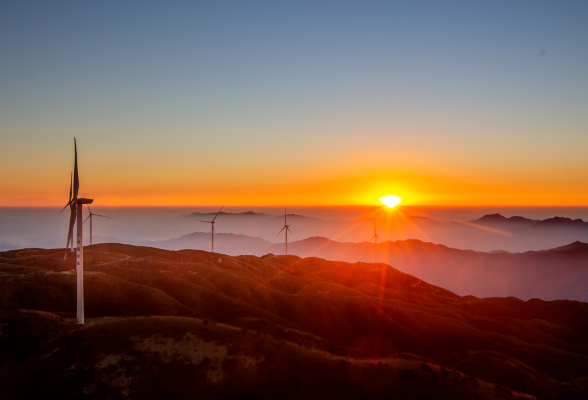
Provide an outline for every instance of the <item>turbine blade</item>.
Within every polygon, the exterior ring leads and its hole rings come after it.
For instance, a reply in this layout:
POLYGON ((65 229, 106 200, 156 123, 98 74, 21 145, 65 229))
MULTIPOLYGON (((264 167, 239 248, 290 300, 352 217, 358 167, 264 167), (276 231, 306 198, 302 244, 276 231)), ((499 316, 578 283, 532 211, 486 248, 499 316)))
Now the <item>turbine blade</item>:
POLYGON ((208 223, 213 223, 210 221, 196 220, 193 221, 208 223))
POLYGON ((64 208, 60 211, 60 213, 71 204, 72 200, 72 184, 73 174, 70 174, 70 185, 69 198, 68 202, 64 208))
POLYGON ((79 175, 78 171, 77 154, 77 145, 75 137, 74 139, 75 154, 74 175, 73 196, 74 199, 77 199, 79 188, 79 175))
POLYGON ((88 204, 87 203, 87 207, 88 209, 90 214, 92 215, 91 209, 90 208, 88 204))
POLYGON ((73 175, 74 174, 70 173, 70 187, 69 198, 69 202, 71 202, 72 198, 72 187, 73 179, 73 175))
POLYGON ((292 232, 288 227, 287 229, 291 234, 292 232))
POLYGON ((286 229, 285 225, 278 233, 276 236, 277 236, 285 229, 286 229))
POLYGON ((110 219, 114 219, 110 217, 97 214, 90 214, 93 216, 102 217, 110 219))
POLYGON ((71 199, 64 207, 60 212, 60 213, 67 208, 67 207, 71 205, 71 199))
POLYGON ((220 213, 224 207, 223 205, 217 214, 216 214, 212 221, 213 223, 214 221, 220 213))
POLYGON ((75 207, 71 207, 70 221, 68 233, 68 238, 66 248, 70 247, 69 246, 70 241, 73 240, 73 232, 74 226, 76 219, 76 207, 74 206, 75 207))
POLYGON ((93 215, 88 215, 88 217, 82 222, 84 223, 93 215))

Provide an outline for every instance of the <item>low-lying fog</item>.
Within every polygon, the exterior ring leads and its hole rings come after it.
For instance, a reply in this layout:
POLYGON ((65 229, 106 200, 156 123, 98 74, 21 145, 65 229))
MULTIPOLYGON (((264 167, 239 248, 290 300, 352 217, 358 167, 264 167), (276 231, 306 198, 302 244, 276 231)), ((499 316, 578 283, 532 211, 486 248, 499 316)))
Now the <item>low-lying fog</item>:
MULTIPOLYGON (((296 207, 288 208, 288 223, 292 232, 289 236, 289 242, 320 236, 343 242, 357 242, 368 241, 373 235, 373 218, 377 215, 379 240, 419 239, 458 248, 473 249, 482 251, 540 249, 553 243, 538 243, 535 249, 532 243, 527 243, 521 248, 507 244, 516 240, 511 237, 487 230, 480 230, 478 239, 457 231, 467 225, 442 223, 450 221, 472 221, 488 214, 499 213, 505 217, 518 216, 540 220, 554 217, 581 218, 588 221, 588 207, 566 208, 442 207, 403 207, 389 214, 381 207, 296 207), (478 240, 488 243, 488 237, 497 239, 486 246, 478 240), (433 218, 429 219, 400 218, 399 216, 433 218)), ((163 241, 196 232, 210 233, 210 224, 195 221, 195 219, 211 220, 220 207, 129 208, 115 208, 97 206, 91 208, 94 213, 108 216, 114 219, 94 217, 93 226, 94 242, 120 241, 133 244, 149 241, 163 241)), ((28 247, 57 248, 65 246, 69 216, 68 209, 60 213, 58 208, 0 208, 0 250, 28 247)), ((283 208, 269 207, 225 207, 217 219, 215 227, 218 234, 231 233, 263 238, 274 243, 284 242, 283 235, 276 236, 284 224, 283 208)), ((85 244, 89 244, 89 220, 85 225, 85 244)), ((572 237, 580 241, 583 237, 581 233, 572 237)), ((567 244, 567 236, 562 242, 554 245, 567 244)), ((87 209, 84 209, 84 219, 88 214, 87 209)))

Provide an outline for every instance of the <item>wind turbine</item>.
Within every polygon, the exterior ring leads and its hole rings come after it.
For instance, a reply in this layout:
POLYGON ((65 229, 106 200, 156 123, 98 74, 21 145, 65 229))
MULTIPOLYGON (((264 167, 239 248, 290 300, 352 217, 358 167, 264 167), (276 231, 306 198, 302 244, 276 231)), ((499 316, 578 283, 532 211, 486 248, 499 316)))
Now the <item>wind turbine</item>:
POLYGON ((73 185, 73 198, 72 195, 72 183, 70 179, 70 193, 69 200, 65 207, 60 211, 62 211, 69 206, 71 211, 66 250, 69 246, 71 240, 71 251, 73 251, 73 230, 77 218, 77 232, 76 255, 77 294, 77 318, 78 324, 84 324, 84 304, 83 281, 83 223, 82 219, 83 215, 83 205, 92 203, 93 199, 78 198, 79 186, 79 178, 77 158, 77 147, 76 140, 74 137, 75 160, 74 164, 73 185))
POLYGON ((374 219, 374 236, 370 239, 370 243, 373 239, 375 242, 375 263, 377 263, 377 244, 379 239, 379 235, 376 232, 376 222, 374 219))
POLYGON ((113 219, 110 217, 101 215, 93 213, 92 213, 90 208, 88 204, 87 207, 89 211, 89 215, 84 222, 85 223, 89 218, 90 222, 90 245, 92 245, 92 220, 94 216, 98 217, 102 217, 110 219, 113 219))
POLYGON ((225 206, 223 206, 215 216, 212 221, 208 221, 196 220, 195 221, 207 223, 210 223, 212 228, 211 230, 212 246, 212 250, 210 251, 214 252, 214 237, 215 227, 214 229, 215 220, 218 216, 224 207, 225 206))
POLYGON ((285 255, 288 255, 288 246, 287 248, 288 240, 288 232, 292 233, 289 228, 289 225, 287 225, 287 219, 286 208, 285 211, 285 215, 284 213, 285 222, 284 226, 276 236, 280 234, 281 232, 285 230, 285 255))

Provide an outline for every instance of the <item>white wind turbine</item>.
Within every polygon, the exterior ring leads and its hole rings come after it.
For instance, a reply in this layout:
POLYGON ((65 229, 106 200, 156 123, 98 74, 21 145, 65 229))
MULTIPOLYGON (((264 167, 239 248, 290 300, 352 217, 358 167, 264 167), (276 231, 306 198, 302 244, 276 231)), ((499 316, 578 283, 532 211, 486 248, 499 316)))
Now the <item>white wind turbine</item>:
POLYGON ((84 315, 83 270, 83 205, 92 203, 93 199, 78 198, 79 186, 79 179, 77 159, 77 145, 74 137, 75 160, 74 163, 73 186, 73 198, 72 195, 72 183, 70 180, 70 193, 69 200, 65 207, 60 211, 62 211, 69 206, 71 211, 65 257, 67 257, 67 248, 71 245, 71 251, 73 251, 73 229, 77 217, 77 232, 76 255, 77 294, 77 318, 78 324, 84 324, 84 315))
POLYGON ((374 236, 370 239, 370 243, 373 239, 375 242, 375 263, 377 263, 377 244, 379 239, 379 235, 376 232, 376 222, 374 219, 374 236))
POLYGON ((207 223, 211 223, 212 250, 210 251, 214 252, 214 234, 215 230, 214 223, 215 225, 215 220, 218 216, 224 207, 225 206, 223 206, 215 216, 212 221, 208 221, 196 220, 195 221, 207 223))
POLYGON ((284 221, 284 226, 276 236, 280 234, 281 232, 285 230, 285 255, 288 255, 288 232, 292 233, 289 228, 289 225, 287 225, 287 217, 286 210, 285 208, 284 221))
POLYGON ((92 245, 92 220, 94 216, 97 217, 101 217, 105 218, 112 219, 111 217, 101 215, 93 213, 92 212, 88 204, 87 207, 89 211, 89 215, 84 222, 85 223, 89 218, 90 222, 90 245, 92 245))

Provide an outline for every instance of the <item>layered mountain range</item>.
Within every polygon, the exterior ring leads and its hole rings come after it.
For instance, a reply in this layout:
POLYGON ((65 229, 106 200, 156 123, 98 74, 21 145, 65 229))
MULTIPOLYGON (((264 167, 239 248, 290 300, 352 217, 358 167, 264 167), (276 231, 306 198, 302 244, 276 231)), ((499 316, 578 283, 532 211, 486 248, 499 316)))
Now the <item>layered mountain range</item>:
MULTIPOLYGON (((521 217, 505 217, 499 214, 490 214, 470 221, 445 221, 423 216, 408 216, 400 212, 379 213, 379 217, 347 220, 331 220, 288 213, 288 223, 291 228, 290 240, 299 240, 319 236, 342 242, 364 242, 373 236, 375 222, 381 240, 388 241, 415 239, 463 250, 524 252, 543 250, 563 246, 576 241, 588 242, 588 224, 582 220, 559 217, 538 220, 521 217)), ((196 220, 208 221, 214 218, 215 213, 194 213, 187 215, 146 213, 134 210, 114 212, 110 210, 115 219, 95 221, 94 230, 94 243, 115 242, 172 248, 210 249, 210 239, 203 235, 193 241, 186 240, 186 244, 172 243, 186 234, 199 233, 210 234, 210 225, 196 220)), ((35 247, 54 248, 63 246, 66 240, 67 221, 59 219, 58 211, 44 214, 37 210, 27 219, 27 213, 21 212, 18 217, 0 218, 0 250, 35 247)), ((252 212, 234 213, 221 212, 216 219, 216 232, 260 238, 271 243, 284 240, 277 235, 284 223, 284 216, 252 212)), ((249 248, 243 244, 228 244, 222 252, 235 255, 250 252, 265 244, 260 241, 249 248)), ((89 237, 89 225, 85 231, 86 244, 89 237)))
MULTIPOLYGON (((461 295, 474 295, 480 297, 499 297, 514 296, 525 300, 536 298, 547 300, 565 299, 588 301, 588 244, 579 242, 548 250, 519 253, 500 252, 476 252, 469 250, 460 250, 441 245, 414 240, 378 243, 341 243, 318 237, 288 244, 289 253, 305 257, 311 256, 350 262, 362 261, 366 262, 383 261, 406 273, 411 274, 431 283, 441 286, 461 295)), ((275 245, 268 250, 277 253, 283 252, 283 245, 275 245)))
POLYGON ((87 326, 74 325, 75 291, 74 256, 64 257, 64 250, 26 249, 0 253, 0 398, 128 398, 225 398, 367 398, 430 399, 505 399, 509 398, 580 399, 588 397, 588 304, 576 301, 551 301, 461 296, 382 263, 351 263, 293 256, 231 256, 194 250, 173 251, 118 244, 100 244, 85 248, 85 286, 87 326))
MULTIPOLYGON (((488 251, 501 250, 515 252, 534 250, 543 250, 566 245, 576 241, 588 242, 588 222, 578 219, 559 217, 537 220, 516 216, 508 218, 498 214, 490 214, 474 220, 466 221, 444 221, 422 216, 401 216, 401 214, 392 214, 381 217, 349 221, 332 221, 289 214, 288 219, 292 229, 294 239, 320 236, 335 240, 349 242, 361 242, 372 236, 375 220, 381 238, 385 241, 416 239, 465 250, 488 251)), ((283 217, 250 212, 251 213, 225 214, 219 215, 217 228, 219 232, 228 232, 259 237, 275 242, 275 236, 283 224, 283 217)), ((206 214, 198 214, 198 219, 211 216, 206 214)))
MULTIPOLYGON (((578 241, 588 242, 588 223, 580 219, 557 217, 541 220, 536 220, 519 217, 507 218, 499 214, 490 214, 476 220, 468 221, 441 221, 425 217, 412 217, 389 220, 377 220, 382 241, 415 239, 445 245, 456 249, 482 251, 501 251, 519 252, 533 250, 545 250, 566 245, 578 241)), ((276 242, 276 235, 283 223, 283 217, 251 212, 243 213, 220 213, 217 222, 232 231, 228 234, 217 227, 216 245, 224 248, 218 252, 234 255, 243 254, 258 254, 276 242)), ((361 220, 349 222, 336 222, 289 214, 289 223, 294 231, 292 238, 323 237, 338 241, 362 242, 373 233, 373 220, 361 220), (358 240, 343 240, 353 238, 358 240)), ((196 249, 207 250, 211 244, 210 232, 200 231, 174 238, 163 240, 130 241, 114 237, 96 236, 95 243, 109 243, 116 242, 149 246, 172 250, 187 249, 196 249)), ((207 218, 215 215, 195 213, 189 217, 207 218)))
MULTIPOLYGON (((588 301, 588 244, 578 241, 548 250, 513 253, 503 251, 481 252, 462 250, 418 240, 387 241, 376 245, 372 242, 340 242, 321 237, 313 237, 303 240, 290 242, 288 246, 289 254, 305 257, 313 256, 335 261, 366 262, 383 261, 404 272, 448 289, 460 295, 472 295, 480 297, 514 296, 525 300, 535 298, 547 300, 564 299, 588 301)), ((273 244, 265 239, 233 234, 216 233, 215 238, 215 252, 236 256, 244 254, 261 256, 267 254, 285 254, 285 244, 273 244)), ((179 238, 162 241, 141 242, 142 245, 170 250, 194 249, 209 250, 211 241, 210 233, 196 232, 179 238)), ((492 230, 503 223, 519 225, 521 221, 505 221, 495 218, 489 218, 484 221, 492 230)), ((540 223, 558 224, 557 220, 540 223)), ((583 222, 574 222, 583 227, 583 222)))

